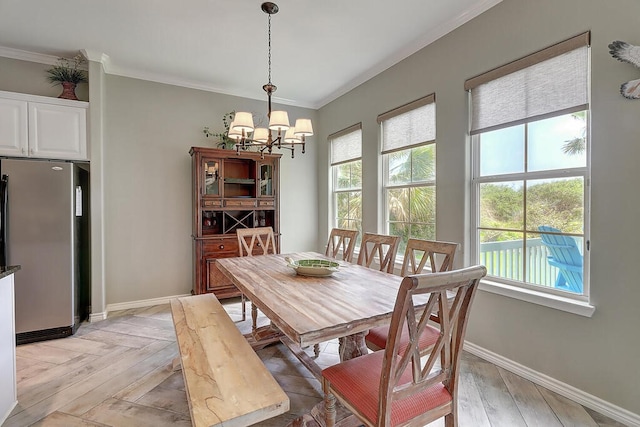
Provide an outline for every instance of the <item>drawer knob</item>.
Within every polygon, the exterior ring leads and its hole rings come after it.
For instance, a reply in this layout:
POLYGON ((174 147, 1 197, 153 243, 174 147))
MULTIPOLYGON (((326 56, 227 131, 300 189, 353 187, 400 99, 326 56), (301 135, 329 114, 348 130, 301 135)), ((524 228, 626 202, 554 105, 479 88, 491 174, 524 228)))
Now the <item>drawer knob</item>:
POLYGON ((220 250, 224 249, 224 245, 222 243, 220 246, 219 244, 219 249, 222 249, 220 250))

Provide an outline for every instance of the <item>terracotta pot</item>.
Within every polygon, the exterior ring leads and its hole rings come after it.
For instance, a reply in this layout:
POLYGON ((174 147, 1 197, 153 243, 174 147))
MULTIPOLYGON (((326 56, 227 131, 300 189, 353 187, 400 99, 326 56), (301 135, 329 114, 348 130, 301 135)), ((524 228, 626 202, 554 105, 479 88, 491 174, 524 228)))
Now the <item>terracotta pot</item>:
POLYGON ((76 83, 68 82, 61 82, 62 88, 63 86, 63 91, 59 96, 58 98, 74 100, 78 100, 75 93, 76 83))

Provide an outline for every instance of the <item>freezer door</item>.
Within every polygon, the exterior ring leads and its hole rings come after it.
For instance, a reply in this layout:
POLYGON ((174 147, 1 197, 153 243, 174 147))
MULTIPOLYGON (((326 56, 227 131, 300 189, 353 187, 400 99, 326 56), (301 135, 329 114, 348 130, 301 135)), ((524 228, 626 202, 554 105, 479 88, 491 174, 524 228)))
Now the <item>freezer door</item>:
POLYGON ((72 326, 74 321, 74 278, 73 255, 74 251, 73 180, 73 164, 60 162, 17 160, 2 160, 0 166, 2 173, 8 175, 8 197, 7 234, 8 264, 23 267, 15 275, 15 295, 16 333, 20 333, 72 326))

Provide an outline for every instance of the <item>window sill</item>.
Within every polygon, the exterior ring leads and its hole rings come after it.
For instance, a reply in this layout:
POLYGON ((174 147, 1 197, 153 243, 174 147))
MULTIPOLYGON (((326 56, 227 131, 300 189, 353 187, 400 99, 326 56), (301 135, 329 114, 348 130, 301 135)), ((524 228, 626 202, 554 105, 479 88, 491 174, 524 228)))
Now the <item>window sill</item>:
POLYGON ((479 289, 488 292, 512 298, 547 307, 571 313, 586 317, 591 317, 595 311, 595 306, 583 301, 579 301, 569 298, 517 287, 501 283, 483 280, 480 285, 479 289))

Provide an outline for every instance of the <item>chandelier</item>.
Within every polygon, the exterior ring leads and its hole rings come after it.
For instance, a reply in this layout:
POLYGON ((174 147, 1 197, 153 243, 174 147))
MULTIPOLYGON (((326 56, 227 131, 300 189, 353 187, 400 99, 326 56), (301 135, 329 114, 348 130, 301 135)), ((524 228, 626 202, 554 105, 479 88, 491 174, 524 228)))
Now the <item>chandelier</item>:
POLYGON ((268 14, 268 83, 263 86, 263 90, 267 93, 268 105, 268 112, 267 116, 269 121, 268 128, 254 127, 253 116, 251 112, 236 112, 234 119, 230 125, 228 134, 229 138, 236 141, 236 149, 239 154, 239 149, 246 150, 255 146, 262 154, 265 150, 272 154, 274 146, 279 149, 289 149, 293 158, 296 145, 301 145, 302 153, 305 153, 305 137, 313 135, 311 119, 297 119, 294 126, 290 126, 287 111, 272 111, 271 96, 278 89, 271 81, 271 15, 276 14, 279 10, 278 6, 271 2, 266 2, 261 5, 262 11, 268 14))

